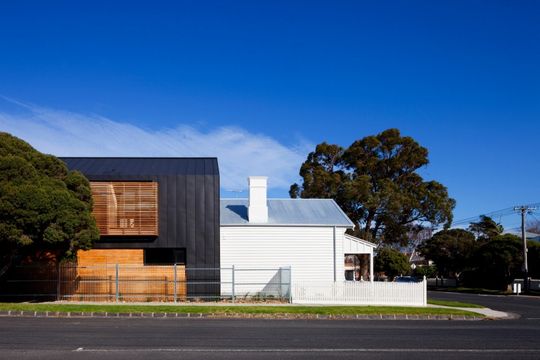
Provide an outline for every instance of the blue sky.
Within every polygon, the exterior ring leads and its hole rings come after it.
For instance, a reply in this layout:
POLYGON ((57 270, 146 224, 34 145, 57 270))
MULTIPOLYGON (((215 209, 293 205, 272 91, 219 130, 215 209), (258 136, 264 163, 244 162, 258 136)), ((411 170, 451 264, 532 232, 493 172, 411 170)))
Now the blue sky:
MULTIPOLYGON (((0 122, 0 130, 9 131, 44 151, 60 155, 113 155, 220 156, 225 192, 244 188, 247 174, 269 175, 272 196, 287 196, 287 184, 296 181, 299 164, 315 144, 326 141, 346 146, 357 139, 395 126, 430 149, 430 164, 421 174, 444 183, 458 203, 454 218, 460 219, 524 203, 540 202, 540 164, 538 147, 540 124, 540 1, 408 1, 375 2, 350 1, 140 2, 39 2, 21 1, 0 3, 0 122)), ((501 219, 509 226, 517 225, 518 216, 501 219)))

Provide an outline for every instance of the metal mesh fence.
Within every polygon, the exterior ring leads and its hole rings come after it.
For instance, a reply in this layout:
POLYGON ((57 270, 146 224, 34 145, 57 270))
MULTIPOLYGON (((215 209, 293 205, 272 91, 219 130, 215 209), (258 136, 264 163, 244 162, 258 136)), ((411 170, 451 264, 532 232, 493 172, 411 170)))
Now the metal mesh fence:
POLYGON ((266 269, 258 268, 187 268, 183 265, 146 266, 140 265, 107 264, 90 266, 82 266, 75 264, 64 264, 62 265, 33 265, 17 266, 0 281, 0 300, 28 300, 33 299, 46 300, 98 301, 121 302, 156 302, 207 301, 223 300, 225 301, 262 300, 290 301, 291 291, 291 267, 266 269))

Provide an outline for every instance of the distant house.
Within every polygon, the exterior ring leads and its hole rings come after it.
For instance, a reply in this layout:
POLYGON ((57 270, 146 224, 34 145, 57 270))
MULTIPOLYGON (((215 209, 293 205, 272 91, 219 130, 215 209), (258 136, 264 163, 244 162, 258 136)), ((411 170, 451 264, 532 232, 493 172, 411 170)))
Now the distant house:
POLYGON ((415 252, 405 254, 409 259, 409 263, 415 267, 429 266, 433 265, 433 261, 429 260, 428 260, 417 251, 413 251, 415 252))

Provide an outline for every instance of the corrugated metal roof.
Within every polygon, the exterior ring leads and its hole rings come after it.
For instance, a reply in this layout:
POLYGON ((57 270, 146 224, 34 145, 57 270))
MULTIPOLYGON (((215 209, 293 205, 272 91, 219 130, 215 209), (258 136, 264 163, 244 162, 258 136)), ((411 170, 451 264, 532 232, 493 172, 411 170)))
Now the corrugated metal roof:
POLYGON ((65 162, 69 169, 75 170, 79 170, 87 176, 115 176, 113 175, 126 176, 169 175, 181 174, 188 175, 218 175, 219 171, 217 162, 217 158, 184 158, 142 157, 59 157, 65 162))
MULTIPOLYGON (((268 222, 262 225, 299 225, 330 226, 339 226, 352 227, 353 223, 332 199, 268 199, 268 222)), ((250 224, 248 220, 248 199, 221 199, 220 204, 220 221, 221 225, 260 225, 262 224, 250 224)))

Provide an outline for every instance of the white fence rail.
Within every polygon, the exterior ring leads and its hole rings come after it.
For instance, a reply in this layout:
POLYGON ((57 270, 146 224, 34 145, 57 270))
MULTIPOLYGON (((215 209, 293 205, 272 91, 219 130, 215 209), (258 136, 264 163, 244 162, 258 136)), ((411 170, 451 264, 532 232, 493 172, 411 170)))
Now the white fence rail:
POLYGON ((424 281, 416 283, 376 282, 327 282, 293 283, 292 290, 292 302, 298 304, 324 304, 347 305, 377 305, 400 306, 427 306, 427 283, 425 279, 424 281))

